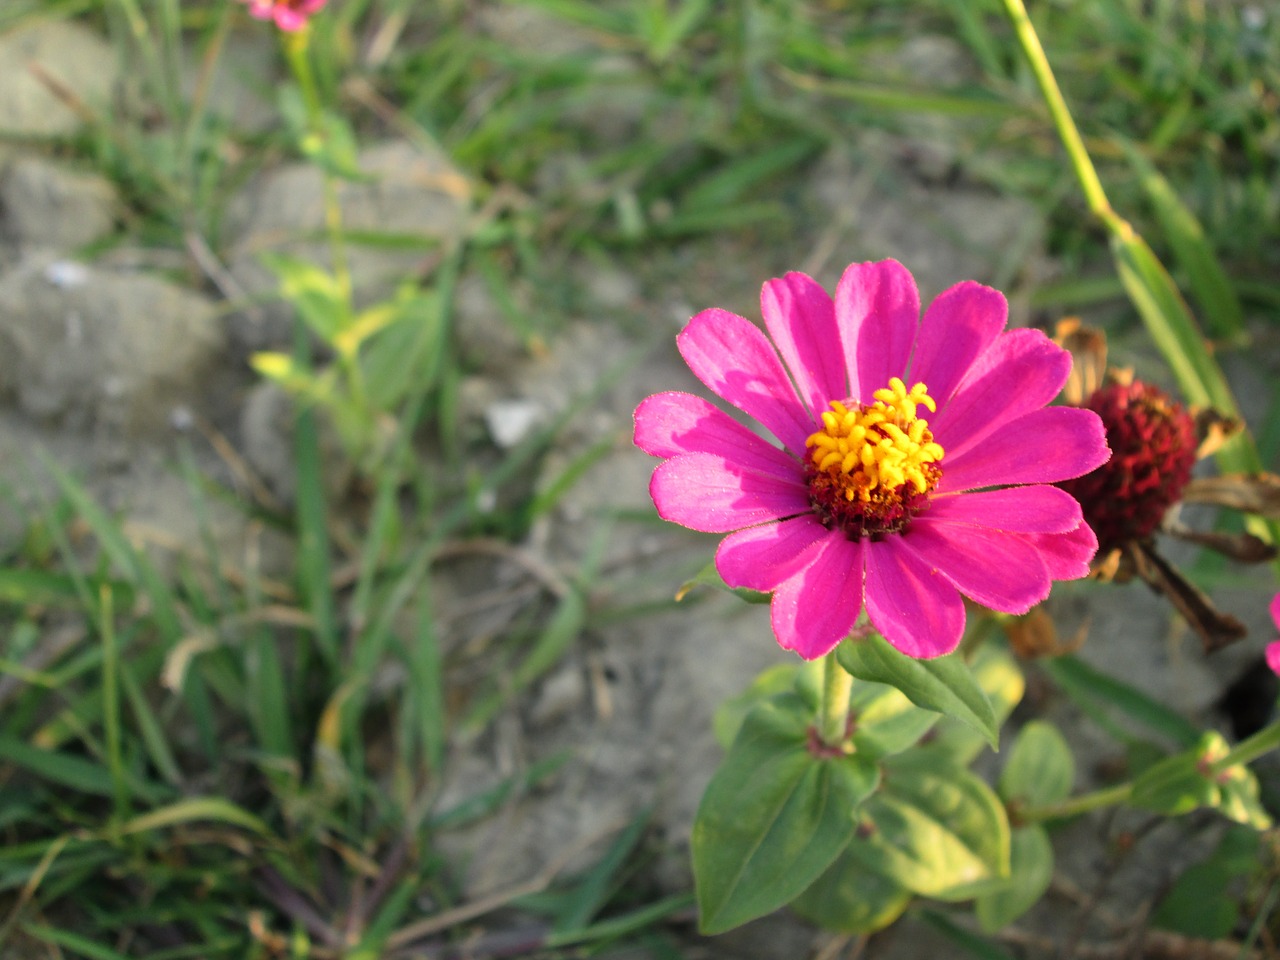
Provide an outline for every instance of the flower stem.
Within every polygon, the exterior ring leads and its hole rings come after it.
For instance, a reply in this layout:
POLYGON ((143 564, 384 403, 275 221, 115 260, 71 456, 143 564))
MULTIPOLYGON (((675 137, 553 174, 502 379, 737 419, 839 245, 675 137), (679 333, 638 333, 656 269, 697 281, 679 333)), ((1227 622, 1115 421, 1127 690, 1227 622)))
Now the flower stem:
POLYGON ((1073 816, 1093 810, 1124 803, 1132 793, 1133 783, 1127 782, 1118 785, 1084 794, 1054 803, 1020 808, 1016 810, 1015 815, 1018 823, 1024 825, 1073 816))
POLYGON ((1239 743, 1224 756, 1211 764, 1210 772, 1213 777, 1234 766, 1245 765, 1266 753, 1280 746, 1280 721, 1276 721, 1239 743))
POLYGON ((826 746, 839 746, 846 740, 850 702, 854 678, 837 662, 836 655, 834 650, 825 657, 821 710, 819 721, 819 737, 826 746))

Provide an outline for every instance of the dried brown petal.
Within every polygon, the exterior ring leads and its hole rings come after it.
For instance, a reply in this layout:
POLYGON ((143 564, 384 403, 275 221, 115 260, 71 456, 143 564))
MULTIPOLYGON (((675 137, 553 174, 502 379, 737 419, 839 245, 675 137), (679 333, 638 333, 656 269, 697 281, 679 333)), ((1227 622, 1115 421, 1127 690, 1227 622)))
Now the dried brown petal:
POLYGON ((1084 400, 1103 385, 1106 374, 1107 348, 1105 334, 1098 329, 1086 326, 1077 317, 1068 317, 1060 320, 1055 327, 1055 341, 1072 354, 1073 367, 1063 391, 1065 401, 1074 406, 1082 405, 1084 400))
POLYGON ((1133 554, 1136 572, 1152 589, 1168 598, 1177 610, 1200 638, 1206 655, 1244 637, 1247 631, 1243 624, 1233 616, 1219 612, 1209 598, 1170 564, 1157 554, 1151 542, 1134 544, 1133 554))
POLYGON ((1214 504, 1273 519, 1280 519, 1280 476, 1269 473, 1235 474, 1193 479, 1184 489, 1181 498, 1183 502, 1197 502, 1214 504))
POLYGON ((1026 614, 1010 618, 1004 622, 1004 629, 1012 649, 1017 656, 1024 659, 1031 659, 1049 656, 1058 656, 1074 652, 1081 647, 1088 633, 1088 624, 1083 624, 1069 640, 1061 643, 1053 620, 1042 606, 1037 606, 1026 614))
POLYGON ((1243 429, 1243 422, 1237 418, 1222 415, 1213 409, 1193 409, 1196 435, 1199 445, 1197 449, 1197 459, 1203 459, 1217 452, 1225 442, 1243 429))
POLYGON ((1090 578, 1105 583, 1114 582, 1124 584, 1133 578, 1133 565, 1131 560, 1128 556, 1129 549, 1127 545, 1103 552, 1099 552, 1091 563, 1090 578))

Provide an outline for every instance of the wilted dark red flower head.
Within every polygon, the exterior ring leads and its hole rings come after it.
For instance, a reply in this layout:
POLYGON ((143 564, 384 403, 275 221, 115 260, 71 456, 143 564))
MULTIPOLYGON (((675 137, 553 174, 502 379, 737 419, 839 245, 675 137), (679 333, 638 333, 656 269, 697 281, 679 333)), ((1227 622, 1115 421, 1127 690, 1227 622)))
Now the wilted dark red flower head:
POLYGON ((1196 462, 1199 443, 1193 417, 1159 388, 1135 379, 1129 383, 1110 382, 1087 397, 1082 405, 1100 415, 1112 453, 1111 459, 1083 477, 1062 482, 1060 486, 1080 502, 1086 519, 1098 537, 1100 554, 1131 541, 1147 539, 1154 534, 1169 508, 1180 500, 1196 462))
POLYGON ((1096 579, 1125 582, 1137 576, 1170 601, 1200 637, 1207 652, 1243 637, 1246 628, 1237 618, 1217 611, 1209 597, 1162 557, 1156 546, 1156 533, 1164 533, 1213 549, 1240 562, 1263 562, 1276 556, 1276 548, 1251 533, 1191 529, 1179 521, 1179 503, 1206 503, 1265 516, 1280 515, 1280 478, 1268 473, 1191 478, 1195 462, 1218 449, 1242 424, 1208 410, 1188 410, 1158 388, 1134 378, 1131 370, 1108 368, 1106 336, 1071 317, 1058 323, 1056 340, 1072 353, 1074 364, 1062 396, 1068 404, 1093 410, 1102 421, 1113 457, 1089 474, 1057 484, 1080 502, 1085 519, 1095 532, 1101 546, 1091 568, 1096 579))

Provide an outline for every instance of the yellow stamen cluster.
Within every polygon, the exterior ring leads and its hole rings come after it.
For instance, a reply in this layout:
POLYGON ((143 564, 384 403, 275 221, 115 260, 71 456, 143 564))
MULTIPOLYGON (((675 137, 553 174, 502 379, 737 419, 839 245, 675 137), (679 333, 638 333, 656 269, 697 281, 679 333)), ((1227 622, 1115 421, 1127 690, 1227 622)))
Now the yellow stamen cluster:
POLYGON ((917 383, 908 390, 900 378, 892 377, 888 387, 875 391, 873 404, 849 407, 838 401, 831 402, 832 410, 821 414, 823 429, 808 437, 806 443, 813 468, 841 487, 845 500, 866 503, 925 493, 938 482, 943 449, 933 439, 927 421, 917 416, 920 406, 936 413, 936 405, 923 383, 917 383))

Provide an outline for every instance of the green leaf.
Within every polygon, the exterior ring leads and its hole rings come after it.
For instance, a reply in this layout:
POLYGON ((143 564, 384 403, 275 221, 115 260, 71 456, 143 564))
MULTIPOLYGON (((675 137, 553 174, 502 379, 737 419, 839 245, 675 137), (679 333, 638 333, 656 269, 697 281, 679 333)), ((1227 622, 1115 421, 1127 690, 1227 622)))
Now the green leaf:
POLYGON ((697 813, 692 834, 692 852, 701 930, 706 934, 722 932, 773 911, 791 901, 828 868, 854 833, 856 809, 879 783, 879 770, 873 762, 859 757, 817 758, 807 748, 812 711, 798 695, 787 693, 760 704, 748 715, 724 762, 710 782, 697 813))
POLYGON ((1011 836, 1010 876, 1007 882, 998 889, 979 895, 975 905, 977 920, 986 933, 994 933, 1019 918, 1037 902, 1047 890, 1052 879, 1054 860, 1052 845, 1044 828, 1038 824, 1014 829, 1011 836))
POLYGON ((723 581, 715 567, 714 562, 710 562, 692 578, 683 583, 676 593, 675 599, 680 602, 694 589, 701 586, 706 586, 730 592, 749 603, 766 604, 772 599, 770 594, 744 588, 731 588, 723 581))
POLYGON ((1256 874, 1262 869, 1259 858, 1260 836, 1256 830, 1238 826, 1229 829, 1223 836, 1216 850, 1204 860, 1187 868, 1155 909, 1151 919, 1156 926, 1188 936, 1211 940, 1221 939, 1229 935, 1237 923, 1241 910, 1241 900, 1236 880, 1256 874))
POLYGON ((1200 770, 1201 754, 1197 748, 1167 758, 1148 768, 1135 781, 1128 801, 1134 806, 1168 816, 1180 815, 1213 803, 1215 792, 1210 781, 1200 770))
POLYGON ((998 747, 998 727, 991 704, 970 670, 959 656, 954 654, 929 660, 920 660, 903 655, 876 633, 862 640, 847 639, 836 649, 839 662, 853 677, 894 686, 917 706, 957 719, 982 734, 993 748, 998 747))
POLYGON ((936 712, 917 707, 899 690, 889 685, 864 681, 855 681, 850 703, 854 723, 852 741, 857 753, 878 758, 902 752, 917 743, 942 717, 936 712))
POLYGON ((867 869, 846 853, 842 856, 790 905, 796 913, 826 930, 846 934, 873 933, 886 927, 897 919, 905 910, 912 898, 911 892, 885 875, 867 869))
POLYGON ((1028 723, 1018 735, 999 781, 999 792, 1006 802, 1037 806, 1058 802, 1069 795, 1074 783, 1074 760, 1065 738, 1048 722, 1036 720, 1028 723))
POLYGON ((1010 874, 1010 829, 1004 806, 987 785, 965 768, 939 765, 933 756, 916 757, 912 752, 885 761, 885 786, 862 805, 858 835, 848 846, 849 853, 866 868, 882 873, 916 893, 945 900, 963 900, 998 887, 1010 874))
MULTIPOLYGON (((811 664, 799 666, 787 662, 773 666, 758 675, 746 691, 722 702, 716 709, 713 719, 713 731, 717 741, 723 749, 728 750, 737 736, 744 720, 755 707, 764 701, 796 689, 799 682, 798 672, 811 664)), ((815 714, 817 709, 817 699, 810 699, 809 704, 815 714)), ((812 661, 819 669, 819 685, 821 661, 812 661)))
POLYGON ((445 351, 448 331, 444 303, 436 291, 415 293, 396 301, 397 318, 365 345, 361 360, 370 403, 379 410, 394 410, 397 403, 412 392, 431 389, 437 380, 445 351))
MULTIPOLYGON (((970 669, 992 706, 997 726, 1003 725, 1025 692, 1025 679, 1016 661, 1007 653, 991 644, 984 644, 977 652, 969 665, 970 669)), ((967 766, 985 748, 987 741, 982 735, 970 727, 950 719, 943 719, 928 742, 917 747, 914 752, 932 754, 942 757, 944 762, 967 766)))
POLYGON ((331 346, 348 324, 348 307, 340 283, 332 274, 305 260, 276 253, 263 254, 262 261, 276 276, 279 282, 281 296, 294 306, 301 318, 317 337, 331 346))
POLYGON ((1269 827, 1272 820, 1260 804, 1258 781, 1245 765, 1236 765, 1214 773, 1211 766, 1226 756, 1230 748, 1221 734, 1211 731, 1205 733, 1196 747, 1167 758, 1150 767, 1135 779, 1129 802, 1134 806, 1167 815, 1180 815, 1201 807, 1211 807, 1230 819, 1260 829, 1269 827))

